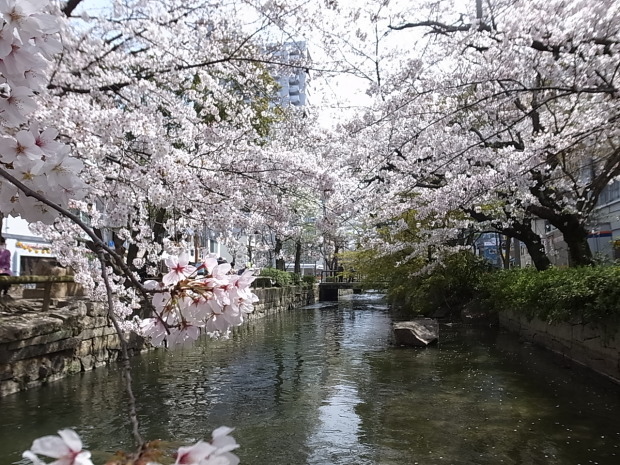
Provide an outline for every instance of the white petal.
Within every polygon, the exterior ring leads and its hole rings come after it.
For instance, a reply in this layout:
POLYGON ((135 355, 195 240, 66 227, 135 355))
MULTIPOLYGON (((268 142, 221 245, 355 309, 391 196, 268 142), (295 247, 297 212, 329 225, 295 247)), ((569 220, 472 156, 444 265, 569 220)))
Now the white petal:
POLYGON ((31 147, 35 146, 35 138, 32 133, 28 131, 22 130, 17 133, 15 137, 16 139, 20 144, 21 145, 25 147, 31 147))
POLYGON ((178 263, 182 265, 183 266, 185 266, 189 264, 189 257, 188 253, 184 251, 184 252, 181 253, 178 259, 178 263))
POLYGON ((234 428, 227 427, 225 426, 221 426, 212 432, 212 437, 215 439, 221 436, 224 436, 229 434, 233 432, 234 428))
POLYGON ((168 286, 177 284, 181 279, 184 276, 178 275, 180 274, 175 271, 171 271, 162 277, 162 283, 168 286))
POLYGON ((67 455, 71 452, 65 442, 60 437, 59 436, 45 436, 34 440, 31 450, 37 454, 41 454, 53 458, 59 458, 67 455))
POLYGON ((45 462, 44 462, 37 457, 34 453, 29 450, 24 452, 23 451, 22 457, 29 460, 34 464, 32 465, 45 465, 45 462))
POLYGON ((229 436, 221 437, 214 441, 214 444, 217 448, 218 454, 222 454, 233 450, 238 448, 239 444, 236 443, 235 439, 229 436))
POLYGON ((77 455, 74 460, 73 465, 93 465, 93 463, 90 458, 92 454, 88 451, 83 451, 77 455))
POLYGON ((63 439, 67 446, 74 452, 78 452, 82 450, 82 442, 80 438, 76 432, 70 429, 65 429, 58 431, 59 436, 63 439))

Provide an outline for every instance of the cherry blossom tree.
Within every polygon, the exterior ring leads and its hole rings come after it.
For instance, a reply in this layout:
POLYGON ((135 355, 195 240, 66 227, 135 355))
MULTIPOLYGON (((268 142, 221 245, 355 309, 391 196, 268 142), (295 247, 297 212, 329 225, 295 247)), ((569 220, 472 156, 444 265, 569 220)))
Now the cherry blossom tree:
MULTIPOLYGON (((0 109, 2 138, 0 142, 0 211, 40 223, 32 227, 52 240, 58 260, 75 268, 77 281, 84 285, 91 299, 105 302, 121 343, 133 433, 138 452, 128 459, 155 463, 154 446, 141 439, 132 391, 125 331, 132 328, 151 338, 153 344, 184 342, 204 333, 227 337, 231 327, 240 325, 256 300, 249 287, 254 278, 250 271, 240 275, 229 275, 230 265, 218 265, 214 257, 205 257, 192 266, 180 243, 168 248, 167 272, 160 281, 143 282, 137 268, 156 277, 158 270, 152 266, 160 260, 161 244, 152 240, 158 229, 169 233, 178 225, 177 212, 188 225, 208 220, 215 229, 261 221, 247 214, 269 204, 264 197, 276 194, 278 183, 293 185, 302 177, 305 186, 312 180, 312 158, 301 158, 286 145, 285 110, 275 111, 267 98, 274 89, 266 66, 280 66, 253 37, 264 25, 251 33, 241 33, 227 11, 210 11, 198 2, 115 2, 105 18, 81 17, 78 26, 60 20, 58 6, 43 0, 1 0, 0 11, 3 20, 0 47, 0 109), (137 249, 130 264, 120 251, 103 241, 102 231, 107 230, 137 249), (131 318, 139 305, 152 314, 141 321, 131 318), (264 195, 260 202, 253 202, 259 188, 264 195)), ((63 463, 91 464, 90 456, 73 430, 61 430, 58 435, 37 439, 23 456, 36 464, 44 463, 37 455, 45 455, 63 463)), ((237 446, 225 426, 214 431, 212 440, 178 450, 177 463, 236 464, 239 460, 229 452, 237 446)), ((72 15, 80 1, 63 3, 64 14, 72 15)))
MULTIPOLYGON (((256 35, 266 25, 261 23, 244 32, 243 25, 230 19, 236 13, 221 7, 205 10, 205 6, 181 1, 117 2, 99 17, 71 18, 78 25, 65 28, 65 51, 57 61, 49 87, 50 93, 41 118, 64 121, 65 133, 82 159, 88 160, 86 175, 101 212, 98 228, 113 228, 123 241, 130 241, 130 258, 143 267, 143 262, 156 259, 159 250, 147 248, 143 243, 170 233, 170 227, 182 218, 186 228, 208 219, 209 229, 224 231, 234 226, 251 228, 247 213, 259 190, 265 196, 263 184, 274 185, 273 178, 284 185, 288 180, 282 167, 298 157, 279 149, 276 132, 266 133, 270 125, 286 118, 285 111, 267 103, 276 89, 267 69, 281 65, 270 54, 256 35), (142 224, 138 232, 130 225, 142 224)), ((74 1, 66 12, 74 13, 78 4, 74 1)), ((261 198, 262 207, 269 202, 261 198)))
POLYGON ((369 183, 369 200, 381 220, 397 219, 401 212, 413 210, 431 226, 427 240, 416 253, 422 253, 427 245, 464 244, 458 238, 470 228, 495 230, 525 242, 539 270, 549 266, 539 234, 531 229, 534 217, 546 220, 560 231, 569 247, 571 265, 591 264, 592 258, 587 241, 589 220, 604 187, 620 173, 618 129, 617 57, 619 43, 620 9, 615 1, 601 1, 594 7, 587 2, 497 0, 486 2, 473 0, 469 2, 433 1, 410 4, 377 2, 377 13, 368 24, 384 30, 365 45, 366 69, 377 68, 371 89, 377 96, 375 107, 346 127, 356 148, 347 162, 369 183), (387 48, 382 59, 371 53, 383 42, 400 34, 411 50, 387 48), (380 65, 388 59, 392 68, 380 65))

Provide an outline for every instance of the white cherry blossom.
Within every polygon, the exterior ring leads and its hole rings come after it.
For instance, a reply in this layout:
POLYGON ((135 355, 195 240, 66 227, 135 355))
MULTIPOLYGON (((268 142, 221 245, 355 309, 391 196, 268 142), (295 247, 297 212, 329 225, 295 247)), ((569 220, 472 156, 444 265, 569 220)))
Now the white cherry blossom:
POLYGON ((172 257, 166 258, 165 262, 169 269, 169 273, 165 274, 162 280, 163 284, 168 285, 175 285, 180 281, 189 277, 196 271, 196 267, 189 265, 189 255, 185 252, 177 257, 172 257))
POLYGON ((58 430, 58 436, 46 436, 36 439, 29 450, 23 453, 23 457, 30 460, 35 465, 39 465, 46 464, 37 455, 41 455, 52 458, 57 459, 48 465, 93 465, 90 459, 91 455, 89 451, 82 450, 82 442, 76 432, 70 429, 58 430))

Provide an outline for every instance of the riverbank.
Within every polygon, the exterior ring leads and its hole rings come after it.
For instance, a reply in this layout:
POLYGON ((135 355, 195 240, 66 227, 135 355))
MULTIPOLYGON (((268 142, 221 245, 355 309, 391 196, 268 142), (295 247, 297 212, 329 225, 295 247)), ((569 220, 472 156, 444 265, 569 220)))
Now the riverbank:
POLYGON ((536 318, 529 319, 524 315, 511 311, 499 311, 499 325, 516 334, 523 339, 545 348, 573 362, 586 367, 620 384, 620 329, 615 325, 606 325, 602 323, 586 323, 580 320, 569 322, 559 322, 551 324, 536 318))
MULTIPOLYGON (((42 313, 40 301, 16 298, 0 301, 0 397, 46 384, 75 373, 88 371, 118 361, 120 354, 120 344, 118 336, 110 323, 105 305, 78 298, 55 301, 53 307, 42 313)), ((271 314, 314 303, 318 294, 316 287, 291 286, 283 288, 271 288, 253 289, 260 299, 248 321, 271 314)), ((151 348, 142 338, 131 333, 128 338, 131 356, 151 348)))

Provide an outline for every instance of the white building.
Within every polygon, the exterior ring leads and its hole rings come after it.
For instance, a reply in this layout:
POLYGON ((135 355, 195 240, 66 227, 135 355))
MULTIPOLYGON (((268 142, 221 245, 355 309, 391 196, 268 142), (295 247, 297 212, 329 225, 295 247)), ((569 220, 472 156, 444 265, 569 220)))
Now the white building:
POLYGON ((308 89, 308 80, 309 74, 307 64, 310 59, 305 40, 304 41, 288 42, 282 45, 272 52, 273 59, 283 64, 272 73, 280 88, 275 103, 276 105, 301 107, 307 105, 308 89))
POLYGON ((11 252, 11 270, 14 275, 26 275, 33 274, 33 270, 37 262, 44 260, 50 262, 54 261, 54 257, 50 252, 50 244, 40 237, 33 234, 29 228, 29 223, 21 218, 9 216, 4 218, 2 222, 2 235, 6 240, 7 249, 11 252))

